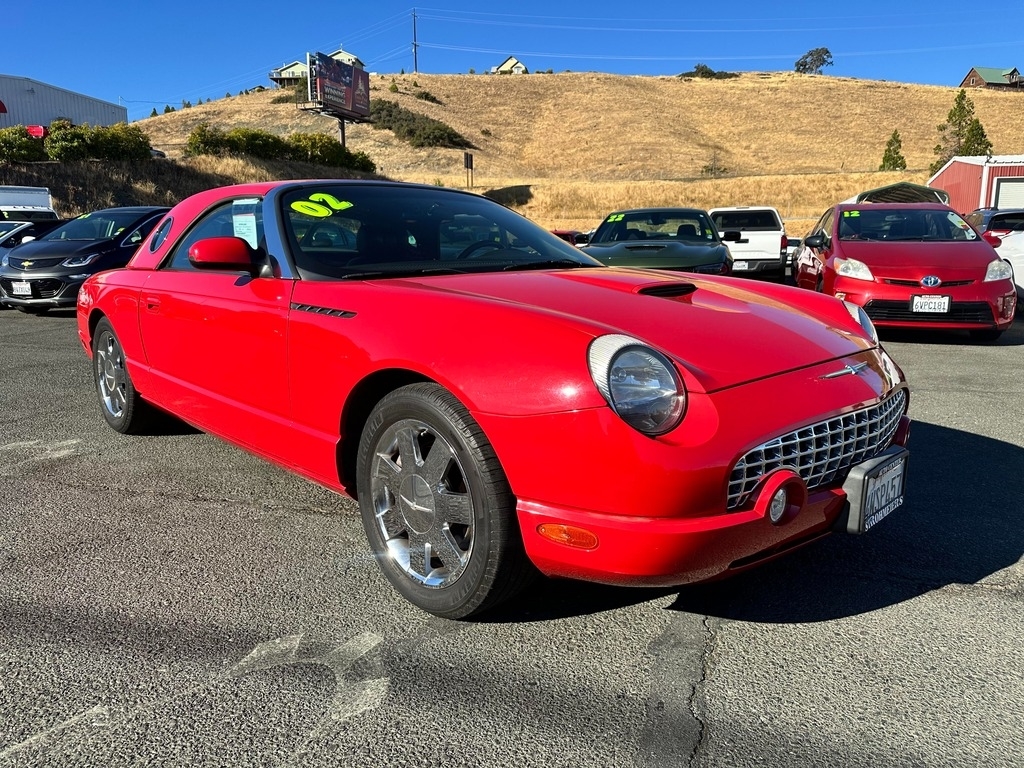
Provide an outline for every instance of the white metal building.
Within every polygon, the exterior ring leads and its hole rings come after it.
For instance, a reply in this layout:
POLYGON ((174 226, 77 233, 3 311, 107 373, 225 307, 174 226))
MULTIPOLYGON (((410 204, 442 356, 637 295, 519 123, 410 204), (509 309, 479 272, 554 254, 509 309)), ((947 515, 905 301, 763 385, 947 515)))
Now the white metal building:
POLYGON ((127 121, 127 108, 122 106, 23 77, 0 74, 0 128, 22 125, 38 125, 49 126, 55 119, 66 118, 76 125, 107 126, 127 121))

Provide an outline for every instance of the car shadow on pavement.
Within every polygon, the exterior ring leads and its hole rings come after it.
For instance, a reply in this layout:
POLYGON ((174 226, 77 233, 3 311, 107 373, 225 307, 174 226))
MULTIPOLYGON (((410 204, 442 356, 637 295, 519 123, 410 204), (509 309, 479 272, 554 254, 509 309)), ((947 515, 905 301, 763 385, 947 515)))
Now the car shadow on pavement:
POLYGON ((915 421, 909 447, 911 451, 906 505, 862 537, 838 534, 761 567, 726 580, 681 588, 671 609, 731 619, 771 623, 790 623, 827 621, 884 608, 949 585, 977 583, 986 579, 998 584, 1013 577, 997 573, 1018 563, 1024 554, 1024 538, 1018 480, 1024 461, 1024 448, 979 435, 915 421))

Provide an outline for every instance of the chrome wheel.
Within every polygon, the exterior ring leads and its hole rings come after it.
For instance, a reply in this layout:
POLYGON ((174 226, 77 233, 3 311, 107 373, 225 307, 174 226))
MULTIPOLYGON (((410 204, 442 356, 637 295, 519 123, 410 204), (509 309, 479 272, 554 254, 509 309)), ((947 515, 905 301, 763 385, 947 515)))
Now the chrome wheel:
POLYGON ((371 473, 371 493, 377 529, 389 557, 406 576, 421 586, 435 589, 449 587, 464 574, 472 554, 475 530, 473 501, 469 492, 464 470, 452 446, 426 423, 406 418, 395 423, 382 432, 374 451, 371 473))
POLYGON ((111 330, 104 330, 97 337, 95 352, 96 375, 99 395, 102 405, 111 418, 118 420, 123 419, 126 405, 127 376, 124 365, 124 358, 120 345, 111 330))
POLYGON ((142 398, 135 388, 128 369, 123 349, 108 318, 101 318, 95 327, 92 346, 94 378, 102 415, 110 427, 121 433, 136 434, 145 432, 153 428, 155 412, 142 398))
POLYGON ((363 525, 372 550, 383 573, 399 593, 415 605, 440 617, 459 619, 482 612, 510 598, 529 583, 535 572, 526 557, 516 518, 516 501, 487 436, 459 400, 450 392, 434 383, 424 382, 403 386, 385 395, 372 410, 362 429, 356 465, 357 491, 363 525))

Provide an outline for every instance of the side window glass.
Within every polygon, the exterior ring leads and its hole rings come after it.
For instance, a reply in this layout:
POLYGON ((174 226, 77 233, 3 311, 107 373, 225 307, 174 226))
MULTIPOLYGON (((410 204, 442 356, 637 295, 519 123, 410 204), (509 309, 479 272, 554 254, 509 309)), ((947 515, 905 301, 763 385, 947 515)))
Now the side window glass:
POLYGON ((131 232, 122 242, 123 245, 132 245, 137 247, 145 238, 160 220, 161 216, 155 216, 148 220, 131 232))
POLYGON ((149 248, 150 252, 155 252, 165 240, 173 222, 172 218, 168 217, 167 216, 152 239, 149 248))
POLYGON ((195 267, 188 261, 188 251, 194 243, 204 239, 216 237, 238 237, 247 241, 255 250, 263 240, 263 228, 261 218, 257 215, 261 201, 253 198, 245 198, 224 203, 209 211, 199 219, 174 248, 163 268, 194 271, 195 267))
POLYGON ((820 232, 825 236, 826 240, 830 240, 832 235, 833 212, 831 208, 824 216, 820 224, 820 232))

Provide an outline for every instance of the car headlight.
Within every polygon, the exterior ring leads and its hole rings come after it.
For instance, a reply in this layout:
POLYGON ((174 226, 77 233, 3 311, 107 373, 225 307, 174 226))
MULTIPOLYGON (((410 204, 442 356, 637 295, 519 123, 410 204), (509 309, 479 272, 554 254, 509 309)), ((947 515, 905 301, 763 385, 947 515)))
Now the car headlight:
POLYGON ((62 262, 61 261, 62 266, 72 268, 86 266, 92 263, 102 255, 99 252, 86 255, 81 255, 70 257, 62 262))
POLYGON ((673 365, 664 355, 638 340, 629 336, 613 334, 596 338, 588 351, 588 365, 595 384, 602 395, 617 415, 633 428, 647 435, 659 435, 668 432, 679 424, 686 410, 687 398, 685 388, 673 365))
POLYGON ((851 316, 862 328, 875 345, 879 343, 877 332, 870 318, 864 308, 859 305, 848 301, 843 302, 851 316))
POLYGON ((837 275, 862 280, 873 281, 874 277, 866 264, 860 261, 853 259, 844 259, 836 258, 834 264, 837 275))
POLYGON ((987 267, 984 282, 990 282, 1013 278, 1013 271, 1011 266, 1008 262, 998 259, 989 263, 987 267))
POLYGON ((5 256, 0 257, 0 267, 7 267, 9 264, 9 258, 7 255, 3 255, 5 256))

